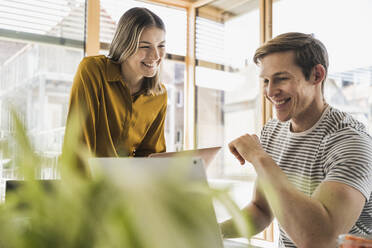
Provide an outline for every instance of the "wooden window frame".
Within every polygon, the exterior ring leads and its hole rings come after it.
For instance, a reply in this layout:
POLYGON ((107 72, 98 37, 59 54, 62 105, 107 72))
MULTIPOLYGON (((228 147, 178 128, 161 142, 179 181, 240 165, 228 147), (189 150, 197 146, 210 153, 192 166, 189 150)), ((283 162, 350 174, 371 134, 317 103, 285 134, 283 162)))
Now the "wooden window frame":
MULTIPOLYGON (((184 0, 149 0, 144 2, 146 2, 181 8, 185 9, 187 13, 187 47, 185 59, 186 77, 184 92, 185 107, 184 120, 184 149, 192 149, 196 148, 196 133, 195 112, 195 68, 196 64, 195 51, 195 31, 196 13, 197 9, 214 1, 215 0, 199 0, 192 2, 184 0)), ((87 56, 95 55, 99 54, 100 46, 99 36, 100 28, 100 0, 87 0, 87 19, 85 51, 87 56)), ((260 40, 261 44, 272 38, 272 0, 260 0, 259 4, 260 12, 260 40)), ((263 86, 261 87, 262 103, 262 126, 272 117, 273 113, 272 108, 272 104, 266 100, 262 91, 263 86)), ((264 241, 274 242, 274 229, 272 223, 264 232, 264 241)))

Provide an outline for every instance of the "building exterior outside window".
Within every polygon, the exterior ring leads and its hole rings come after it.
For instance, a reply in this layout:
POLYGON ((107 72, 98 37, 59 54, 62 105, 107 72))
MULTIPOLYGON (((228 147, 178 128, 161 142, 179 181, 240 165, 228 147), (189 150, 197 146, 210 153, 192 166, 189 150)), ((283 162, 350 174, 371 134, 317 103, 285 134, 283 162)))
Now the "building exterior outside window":
POLYGON ((346 0, 334 1, 325 1, 317 0, 309 2, 309 1, 280 0, 273 3, 273 36, 286 32, 295 31, 307 33, 311 33, 317 38, 323 42, 328 49, 330 65, 328 75, 328 79, 325 83, 325 97, 328 103, 337 108, 350 113, 360 121, 365 124, 368 129, 370 134, 372 134, 372 49, 372 34, 370 31, 372 20, 370 13, 372 9, 372 2, 368 0, 362 0, 350 1, 346 0), (317 18, 312 18, 312 14, 317 12, 317 18))
POLYGON ((256 67, 253 63, 252 58, 255 50, 259 45, 259 6, 258 1, 239 1, 239 5, 231 7, 229 1, 219 0, 198 9, 198 15, 196 21, 196 57, 197 61, 196 74, 196 116, 197 144, 199 148, 215 146, 220 146, 224 147, 219 153, 208 170, 208 176, 212 178, 238 178, 245 177, 254 178, 255 174, 251 166, 242 167, 230 153, 227 144, 235 138, 247 132, 259 134, 261 122, 261 105, 260 90, 256 67), (223 8, 229 11, 213 11, 217 8, 223 8))
MULTIPOLYGON (((51 2, 46 1, 40 2, 36 1, 22 2, 11 0, 4 0, 0 12, 0 138, 5 139, 12 131, 12 121, 8 106, 15 107, 31 138, 35 150, 43 156, 44 167, 39 174, 39 178, 58 178, 57 159, 61 152, 68 107, 69 96, 72 83, 78 65, 84 56, 85 26, 85 0, 66 0, 51 2)), ((116 27, 116 22, 125 11, 131 7, 140 6, 149 8, 162 17, 167 27, 167 53, 178 55, 177 60, 166 59, 161 69, 162 80, 168 91, 168 112, 166 122, 166 140, 168 151, 182 150, 183 139, 177 139, 176 130, 183 130, 183 99, 183 93, 185 73, 184 59, 186 48, 186 11, 137 1, 118 1, 102 0, 100 5, 101 11, 100 41, 103 46, 102 53, 107 52, 104 48, 111 40, 116 27)), ((8 179, 17 177, 16 167, 12 158, 0 153, 0 177, 8 179)))

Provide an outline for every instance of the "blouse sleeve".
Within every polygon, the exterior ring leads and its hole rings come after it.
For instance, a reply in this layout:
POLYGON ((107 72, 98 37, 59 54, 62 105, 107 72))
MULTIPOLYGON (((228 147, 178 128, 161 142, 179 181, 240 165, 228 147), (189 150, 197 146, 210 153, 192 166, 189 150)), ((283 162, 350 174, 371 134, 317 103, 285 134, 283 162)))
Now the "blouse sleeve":
POLYGON ((71 128, 80 128, 79 136, 81 141, 88 149, 88 150, 94 154, 96 149, 96 121, 98 117, 99 103, 99 87, 98 87, 100 80, 98 66, 92 58, 84 58, 80 64, 75 75, 71 91, 66 127, 65 143, 69 132, 67 131, 71 128))

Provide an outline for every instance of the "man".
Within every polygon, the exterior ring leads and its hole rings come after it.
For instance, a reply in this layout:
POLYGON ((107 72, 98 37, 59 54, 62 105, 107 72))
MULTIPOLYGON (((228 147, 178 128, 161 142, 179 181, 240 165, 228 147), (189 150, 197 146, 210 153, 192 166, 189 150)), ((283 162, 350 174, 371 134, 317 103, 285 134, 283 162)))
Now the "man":
MULTIPOLYGON (((257 49, 253 59, 260 68, 260 77, 263 83, 265 97, 275 106, 277 120, 271 120, 263 128, 260 139, 255 135, 246 134, 232 141, 229 145, 230 150, 243 165, 246 160, 253 165, 257 174, 256 185, 252 202, 244 209, 250 217, 256 233, 260 232, 276 218, 280 227, 280 247, 296 247, 307 248, 336 247, 338 235, 345 233, 372 234, 372 201, 370 197, 372 189, 372 140, 362 124, 349 115, 330 106, 325 102, 323 90, 328 68, 328 57, 326 49, 321 42, 310 35, 299 33, 286 33, 276 37, 257 49)), ((229 220, 221 224, 222 233, 226 238, 239 236, 232 221, 229 220)))

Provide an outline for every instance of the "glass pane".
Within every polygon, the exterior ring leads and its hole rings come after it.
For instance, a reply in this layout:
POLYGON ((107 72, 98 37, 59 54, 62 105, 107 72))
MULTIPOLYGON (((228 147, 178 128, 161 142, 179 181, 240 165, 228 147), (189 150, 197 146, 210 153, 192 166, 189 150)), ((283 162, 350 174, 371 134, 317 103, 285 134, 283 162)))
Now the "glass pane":
MULTIPOLYGON (((186 11, 183 9, 172 8, 144 2, 131 0, 125 1, 101 0, 101 18, 100 41, 110 43, 116 28, 116 23, 124 12, 133 7, 144 7, 149 9, 159 16, 164 21, 166 28, 166 53, 171 54, 186 55, 186 11)), ((162 83, 167 87, 168 101, 168 105, 165 126, 165 133, 167 152, 183 150, 184 120, 184 91, 185 63, 167 59, 163 61, 161 69, 161 77, 162 83)), ((108 50, 101 50, 101 54, 108 54, 108 50)))
MULTIPOLYGON (((2 7, 0 11, 0 48, 0 136, 3 141, 13 132, 11 115, 9 110, 9 106, 15 107, 19 117, 25 126, 35 150, 43 157, 42 168, 36 176, 45 179, 58 177, 57 164, 57 158, 61 152, 70 90, 76 69, 83 56, 84 25, 85 17, 85 0, 51 2, 47 1, 20 1, 6 0, 1 2, 2 7)), ((0 153, 0 177, 4 180, 18 177, 17 172, 17 166, 14 162, 14 155, 0 153)))
POLYGON ((129 0, 122 1, 110 0, 101 0, 100 35, 100 41, 103 42, 110 43, 113 37, 117 23, 124 12, 133 7, 145 7, 157 14, 163 21, 165 23, 166 29, 167 52, 173 54, 181 55, 185 56, 186 52, 186 29, 187 17, 185 9, 178 9, 178 8, 162 6, 141 1, 129 0))
POLYGON ((252 60, 254 52, 259 45, 259 10, 258 1, 239 1, 239 5, 231 6, 227 0, 214 1, 211 5, 198 9, 196 32, 196 45, 198 64, 196 68, 196 110, 197 146, 200 148, 214 146, 224 146, 222 150, 207 171, 209 178, 226 177, 241 177, 254 176, 254 172, 251 166, 240 166, 239 162, 231 154, 227 146, 229 142, 245 133, 259 133, 261 116, 260 107, 261 102, 257 69, 252 60))
POLYGON ((286 32, 295 31, 307 33, 312 33, 320 40, 324 43, 328 50, 330 63, 328 75, 328 79, 325 83, 325 96, 328 103, 337 108, 349 112, 362 122, 368 127, 370 133, 372 133, 372 49, 372 33, 370 32, 372 20, 370 13, 372 9, 372 2, 368 0, 359 0, 351 1, 345 0, 333 1, 311 0, 313 1, 301 0, 280 0, 273 3, 273 36, 286 32), (317 18, 312 17, 316 12, 317 18))
MULTIPOLYGON (((19 116, 26 128, 27 132, 36 151, 44 159, 42 162, 43 168, 38 172, 37 177, 47 179, 58 178, 57 161, 58 157, 61 152, 68 106, 69 94, 76 68, 83 56, 83 51, 81 50, 64 47, 36 44, 24 42, 17 42, 0 40, 0 57, 4 58, 0 64, 0 126, 1 138, 6 139, 13 131, 12 126, 13 122, 8 108, 10 105, 15 107, 19 116)), ((15 161, 12 155, 0 154, 0 177, 5 180, 17 178, 17 164, 13 163, 15 161)))
POLYGON ((2 0, 0 4, 0 28, 3 34, 11 35, 15 33, 8 31, 17 31, 29 34, 29 37, 33 37, 31 34, 45 35, 83 41, 84 37, 85 4, 85 0, 67 0, 51 1, 29 0, 2 0))
POLYGON ((162 65, 161 72, 161 79, 163 83, 167 87, 168 102, 166 119, 165 128, 165 134, 167 150, 168 152, 175 151, 179 151, 183 149, 183 143, 184 111, 184 93, 185 71, 185 64, 181 62, 178 62, 170 60, 165 60, 162 65))

